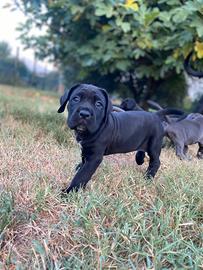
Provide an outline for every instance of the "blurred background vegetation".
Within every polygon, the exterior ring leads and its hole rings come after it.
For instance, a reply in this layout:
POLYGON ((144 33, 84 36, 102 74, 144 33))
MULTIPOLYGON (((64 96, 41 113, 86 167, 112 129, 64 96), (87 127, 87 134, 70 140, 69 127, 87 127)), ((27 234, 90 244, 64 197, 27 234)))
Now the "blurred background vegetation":
POLYGON ((36 55, 39 59, 48 58, 57 65, 59 73, 48 74, 44 79, 30 73, 22 63, 9 56, 9 48, 3 44, 0 48, 8 52, 1 57, 0 70, 1 76, 0 80, 7 83, 11 77, 15 78, 15 83, 26 83, 40 88, 53 89, 58 88, 55 84, 59 78, 59 74, 63 75, 64 84, 69 87, 76 82, 82 82, 93 83, 105 88, 112 94, 116 94, 122 97, 132 96, 144 106, 147 99, 152 99, 169 106, 183 106, 187 91, 187 85, 183 67, 184 60, 190 51, 193 51, 194 68, 202 70, 203 66, 203 0, 190 1, 186 0, 160 0, 156 1, 138 0, 121 0, 117 1, 111 0, 56 0, 16 0, 12 6, 6 7, 20 9, 27 17, 27 21, 18 27, 21 39, 26 48, 34 48, 36 55), (41 35, 33 35, 32 28, 37 28, 41 30, 41 35), (5 71, 7 66, 12 76, 5 71), (17 71, 11 68, 18 66, 17 71))
POLYGON ((42 74, 37 74, 35 70, 30 70, 23 61, 18 58, 18 55, 12 57, 10 45, 2 40, 0 43, 0 82, 1 84, 5 84, 17 86, 27 86, 34 87, 39 89, 53 91, 57 91, 58 87, 59 74, 57 71, 49 72, 42 74))

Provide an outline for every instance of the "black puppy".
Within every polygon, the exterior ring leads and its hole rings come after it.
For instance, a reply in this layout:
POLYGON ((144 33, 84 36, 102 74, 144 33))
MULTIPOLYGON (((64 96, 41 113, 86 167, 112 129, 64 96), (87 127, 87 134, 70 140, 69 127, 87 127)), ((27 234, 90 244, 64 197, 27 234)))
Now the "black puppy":
POLYGON ((149 165, 146 173, 147 177, 154 177, 160 165, 159 159, 164 132, 160 118, 171 110, 163 110, 156 113, 152 113, 143 111, 135 112, 137 111, 121 112, 112 112, 112 104, 106 91, 93 85, 83 84, 78 84, 73 87, 61 97, 60 102, 61 106, 58 110, 59 114, 64 111, 68 100, 68 116, 67 123, 69 127, 75 131, 76 139, 81 145, 82 149, 82 161, 77 172, 69 186, 65 190, 67 193, 73 190, 77 190, 81 187, 85 187, 87 183, 102 161, 104 155, 119 153, 125 153, 139 150, 136 155, 136 161, 140 166, 144 161, 145 151, 150 156, 149 165))
POLYGON ((133 98, 125 98, 121 103, 119 107, 125 111, 143 111, 143 110, 136 102, 133 98))

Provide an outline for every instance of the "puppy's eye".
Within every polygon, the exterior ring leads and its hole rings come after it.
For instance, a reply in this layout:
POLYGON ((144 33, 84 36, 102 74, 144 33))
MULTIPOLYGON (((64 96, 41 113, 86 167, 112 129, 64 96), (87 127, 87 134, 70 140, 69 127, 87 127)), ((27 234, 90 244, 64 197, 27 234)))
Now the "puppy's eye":
POLYGON ((76 97, 73 97, 72 101, 74 101, 76 103, 80 101, 80 97, 78 96, 74 96, 76 97))
POLYGON ((103 105, 100 101, 96 101, 95 106, 99 108, 102 108, 103 106, 103 105))

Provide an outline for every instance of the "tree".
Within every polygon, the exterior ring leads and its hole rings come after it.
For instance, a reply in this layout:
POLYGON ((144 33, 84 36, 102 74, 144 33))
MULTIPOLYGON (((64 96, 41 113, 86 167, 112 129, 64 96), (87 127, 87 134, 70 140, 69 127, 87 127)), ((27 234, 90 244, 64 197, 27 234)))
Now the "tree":
POLYGON ((11 49, 8 44, 7 42, 1 41, 0 44, 0 59, 4 59, 10 57, 11 55, 11 49))
MULTIPOLYGON (((74 65, 75 78, 80 80, 103 81, 112 89, 125 84, 136 98, 145 99, 159 95, 158 90, 164 91, 162 85, 175 78, 177 82, 183 81, 183 61, 190 51, 194 51, 194 58, 198 59, 198 67, 203 67, 203 8, 203 0, 170 0, 148 0, 117 0, 93 0, 31 0, 15 0, 17 7, 22 9, 27 15, 27 22, 19 28, 21 32, 21 37, 27 47, 35 47, 40 58, 49 57, 60 64, 63 70, 68 66, 74 65), (31 31, 33 26, 46 30, 39 36, 34 36, 31 31)), ((181 86, 179 90, 171 89, 172 103, 176 103, 174 97, 178 95, 180 101, 185 93, 185 88, 181 86)))
POLYGON ((0 83, 9 84, 13 85, 14 84, 21 84, 23 80, 24 80, 29 77, 30 72, 29 71, 26 66, 23 62, 18 60, 18 62, 11 54, 11 50, 9 45, 7 42, 1 41, 0 44, 0 83))

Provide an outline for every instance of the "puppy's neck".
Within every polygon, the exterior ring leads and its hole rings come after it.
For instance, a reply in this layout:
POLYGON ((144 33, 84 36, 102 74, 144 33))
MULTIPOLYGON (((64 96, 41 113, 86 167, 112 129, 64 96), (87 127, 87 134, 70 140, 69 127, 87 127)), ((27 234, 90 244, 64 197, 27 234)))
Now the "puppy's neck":
POLYGON ((91 135, 88 131, 84 132, 78 132, 77 130, 73 131, 75 132, 76 141, 81 144, 81 142, 87 139, 88 139, 89 135, 90 137, 91 135))
POLYGON ((97 138, 101 135, 103 130, 105 129, 108 124, 108 119, 106 119, 106 121, 102 123, 100 127, 93 133, 87 132, 89 131, 82 133, 81 131, 81 133, 75 130, 76 141, 82 145, 86 144, 90 144, 96 140, 97 140, 97 138))

